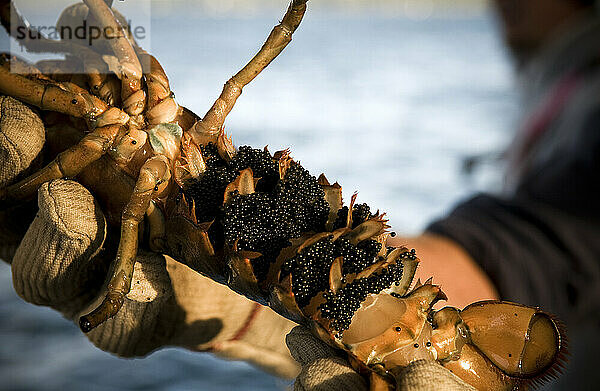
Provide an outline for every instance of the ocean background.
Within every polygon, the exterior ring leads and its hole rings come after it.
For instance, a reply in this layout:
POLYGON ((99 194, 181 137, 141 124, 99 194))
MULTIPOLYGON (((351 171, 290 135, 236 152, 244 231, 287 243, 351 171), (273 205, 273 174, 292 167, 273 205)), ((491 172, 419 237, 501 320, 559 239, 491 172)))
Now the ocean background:
MULTIPOLYGON (((314 1, 289 47, 245 90, 225 124, 236 145, 269 146, 271 152, 289 147, 293 156, 315 175, 325 172, 329 180, 342 184, 346 201, 357 190, 359 201, 386 212, 393 228, 398 234, 416 234, 431 221, 449 211, 455 203, 479 190, 499 190, 503 176, 496 157, 510 140, 517 109, 511 66, 496 30, 492 12, 477 1, 324 2, 314 1), (473 168, 470 161, 482 162, 473 168)), ((191 353, 181 349, 163 349, 143 359, 123 360, 94 348, 76 326, 51 310, 25 303, 13 292, 9 265, 0 262, 0 390, 282 390, 291 384, 243 363, 222 361, 208 354, 191 353)), ((145 26, 149 33, 142 45, 157 57, 168 74, 179 103, 202 115, 220 93, 223 83, 254 54, 283 13, 286 1, 226 1, 218 2, 203 1, 155 2, 131 10, 132 1, 115 2, 116 8, 140 14, 132 23, 145 26)), ((62 6, 53 11, 32 1, 16 2, 34 23, 54 23, 62 6)), ((8 49, 7 35, 2 35, 2 50, 8 49)))

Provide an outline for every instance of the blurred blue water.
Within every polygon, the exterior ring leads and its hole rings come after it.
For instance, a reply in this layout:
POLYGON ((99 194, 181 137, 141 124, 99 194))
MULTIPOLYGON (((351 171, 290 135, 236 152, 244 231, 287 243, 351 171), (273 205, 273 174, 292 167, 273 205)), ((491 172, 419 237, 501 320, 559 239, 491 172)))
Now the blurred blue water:
MULTIPOLYGON (((413 232, 420 229, 433 217, 447 210, 454 200, 495 181, 492 174, 466 182, 459 172, 462 157, 501 148, 507 140, 514 109, 510 67, 502 51, 490 17, 463 19, 438 18, 419 22, 381 17, 342 18, 334 14, 309 14, 296 34, 292 43, 269 69, 246 88, 226 124, 238 145, 268 146, 273 150, 291 147, 293 155, 315 174, 325 172, 330 180, 338 180, 343 186, 346 199, 357 189, 361 201, 386 210, 393 225, 403 231, 413 232)), ((178 99, 194 111, 202 113, 211 105, 225 80, 238 69, 241 59, 247 60, 268 32, 275 16, 258 20, 222 21, 178 19, 178 23, 185 32, 202 26, 198 37, 180 37, 187 59, 182 61, 180 45, 169 45, 171 37, 156 34, 157 30, 168 30, 169 21, 157 21, 153 24, 152 47, 170 74, 178 99)))
MULTIPOLYGON (((357 189, 360 201, 387 212, 396 232, 417 233, 428 221, 446 211, 461 198, 477 190, 496 186, 500 177, 498 168, 488 165, 469 178, 459 172, 464 157, 500 150, 507 141, 515 109, 510 69, 494 31, 490 15, 461 18, 431 18, 419 22, 376 15, 352 16, 329 13, 309 13, 290 45, 278 59, 245 90, 226 124, 237 145, 269 146, 271 151, 290 147, 293 155, 316 176, 324 170, 330 180, 342 183, 346 200, 357 189)), ((0 390, 118 389, 169 390, 281 390, 287 384, 243 363, 225 362, 207 355, 173 349, 161 350, 142 360, 121 360, 94 348, 76 328, 53 311, 23 303, 13 292, 9 266, 0 265, 0 390)), ((220 92, 223 83, 255 52, 281 14, 279 9, 253 19, 204 19, 181 17, 152 20, 151 52, 158 56, 169 76, 179 102, 202 115, 220 92)))

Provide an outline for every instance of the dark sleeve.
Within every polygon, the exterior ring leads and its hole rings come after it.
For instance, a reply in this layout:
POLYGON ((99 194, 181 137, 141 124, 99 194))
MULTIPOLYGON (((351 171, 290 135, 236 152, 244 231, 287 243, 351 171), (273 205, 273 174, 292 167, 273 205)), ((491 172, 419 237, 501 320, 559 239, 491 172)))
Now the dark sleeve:
POLYGON ((431 224, 426 231, 447 237, 461 244, 490 277, 504 299, 541 307, 558 315, 565 321, 574 321, 582 314, 598 313, 600 294, 600 226, 597 222, 568 214, 541 202, 514 199, 506 200, 487 195, 480 195, 461 204, 448 216, 431 224))
MULTIPOLYGON (((600 223, 600 102, 598 107, 588 113, 578 126, 575 117, 570 124, 568 117, 562 120, 568 124, 560 127, 568 136, 557 142, 557 146, 550 142, 549 145, 542 143, 538 149, 539 154, 550 156, 535 164, 531 167, 520 181, 515 193, 517 197, 547 204, 573 215, 588 219, 594 219, 600 223)), ((600 84, 600 74, 598 78, 600 84)))

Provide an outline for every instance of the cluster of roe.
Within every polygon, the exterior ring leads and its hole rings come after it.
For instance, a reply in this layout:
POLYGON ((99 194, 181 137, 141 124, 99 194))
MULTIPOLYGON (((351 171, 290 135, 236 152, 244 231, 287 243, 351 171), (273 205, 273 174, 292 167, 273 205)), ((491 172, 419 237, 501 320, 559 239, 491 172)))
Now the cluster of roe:
MULTIPOLYGON (((324 295, 326 302, 320 305, 321 316, 332 321, 332 326, 340 334, 350 326, 353 315, 359 309, 361 301, 364 301, 369 294, 376 294, 386 289, 390 288, 394 284, 398 285, 403 273, 403 268, 402 263, 396 262, 366 278, 357 279, 342 287, 336 294, 330 291, 326 291, 324 295)), ((414 250, 403 252, 401 258, 415 259, 416 257, 414 250)))
POLYGON ((366 240, 354 245, 343 236, 332 242, 332 236, 322 239, 304 249, 294 257, 286 261, 282 267, 282 275, 292 274, 292 289, 300 309, 309 304, 311 299, 320 292, 327 291, 329 287, 329 274, 330 266, 337 257, 343 256, 342 269, 343 276, 361 271, 379 260, 377 254, 381 248, 381 243, 374 240, 366 240))
POLYGON ((226 186, 235 180, 241 170, 251 167, 255 178, 263 178, 259 182, 259 187, 265 184, 274 184, 278 178, 278 167, 267 151, 252 148, 248 146, 241 146, 231 161, 227 162, 218 154, 217 147, 212 143, 200 146, 207 170, 191 185, 185 189, 186 198, 195 200, 197 221, 204 222, 219 220, 222 216, 222 205, 226 186))
POLYGON ((276 182, 273 188, 265 188, 261 191, 247 195, 234 194, 230 202, 224 208, 224 228, 225 242, 230 244, 237 241, 239 250, 250 250, 260 252, 262 256, 251 261, 255 274, 259 280, 263 279, 267 274, 270 264, 274 262, 282 249, 290 244, 290 239, 299 237, 302 233, 314 231, 319 232, 324 230, 329 211, 329 207, 324 197, 324 193, 314 176, 298 164, 294 163, 287 170, 283 179, 276 182))
POLYGON ((213 245, 218 248, 224 245, 233 246, 236 242, 238 250, 249 250, 259 252, 262 256, 252 260, 255 273, 258 279, 264 278, 268 271, 269 266, 276 258, 281 250, 289 244, 290 239, 298 237, 303 233, 312 231, 317 232, 324 230, 329 210, 323 191, 316 178, 297 163, 292 163, 281 180, 278 164, 266 150, 254 149, 248 146, 240 147, 230 162, 221 158, 214 144, 210 143, 200 148, 206 164, 206 171, 192 184, 185 189, 186 198, 195 200, 196 209, 196 219, 201 222, 213 221, 209 233, 213 245), (224 193, 227 185, 235 180, 239 173, 246 168, 251 168, 254 178, 258 179, 255 193, 247 195, 233 194, 227 205, 223 206, 224 193))
MULTIPOLYGON (((186 188, 184 194, 195 202, 197 220, 201 222, 214 221, 208 233, 215 247, 237 245, 238 250, 248 250, 258 252, 262 255, 252 260, 253 269, 258 281, 265 278, 271 265, 284 247, 291 245, 289 240, 299 237, 305 232, 324 232, 329 210, 329 206, 324 197, 324 193, 316 178, 297 163, 292 163, 281 180, 278 164, 267 151, 241 146, 230 162, 221 158, 214 144, 210 143, 200 148, 206 163, 206 171, 192 184, 186 188), (245 195, 233 192, 228 203, 223 205, 225 188, 246 168, 252 168, 254 178, 259 178, 255 193, 245 195)), ((368 294, 380 292, 398 282, 402 275, 402 264, 395 264, 367 278, 358 279, 346 285, 335 294, 329 290, 329 269, 335 258, 343 256, 342 271, 345 283, 345 276, 358 273, 379 260, 380 242, 369 239, 354 245, 345 236, 333 241, 331 236, 322 239, 306 248, 282 265, 282 275, 292 274, 292 287, 297 303, 301 308, 309 304, 310 300, 320 292, 325 292, 326 302, 319 307, 323 317, 331 319, 334 327, 340 333, 347 329, 354 313, 368 294)), ((354 205, 352 212, 353 228, 373 217, 367 204, 354 205)), ((349 213, 348 206, 339 210, 333 229, 344 227, 349 213)), ((406 252, 402 256, 414 257, 414 253, 406 252)))
MULTIPOLYGON (((370 207, 365 203, 361 203, 363 204, 354 205, 352 212, 352 228, 354 228, 363 222, 374 216, 370 211, 370 207)), ((347 226, 346 225, 347 219, 349 209, 348 206, 343 206, 337 213, 337 217, 333 225, 333 230, 347 226)))

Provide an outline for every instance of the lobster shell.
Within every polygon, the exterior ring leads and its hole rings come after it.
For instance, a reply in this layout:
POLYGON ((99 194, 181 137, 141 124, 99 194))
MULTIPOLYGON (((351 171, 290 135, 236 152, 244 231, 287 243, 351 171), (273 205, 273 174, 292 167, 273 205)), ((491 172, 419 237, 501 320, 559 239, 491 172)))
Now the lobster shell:
MULTIPOLYGON (((356 194, 352 195, 344 223, 340 226, 340 212, 343 208, 342 189, 338 183, 330 184, 323 174, 316 180, 328 207, 323 232, 302 232, 290 240, 269 265, 267 273, 256 273, 254 261, 262 256, 260 252, 241 248, 239 241, 225 242, 220 246, 212 242, 209 232, 214 221, 198 222, 195 201, 185 198, 186 191, 202 173, 196 168, 205 166, 202 148, 188 140, 184 147, 185 164, 180 165, 184 174, 177 182, 183 184, 180 193, 167 201, 167 252, 193 269, 270 308, 288 319, 307 326, 326 343, 346 351, 357 369, 365 373, 374 372, 391 385, 400 369, 419 359, 435 360, 478 389, 509 390, 538 383, 555 374, 564 361, 565 347, 564 331, 554 318, 538 309, 506 302, 476 302, 462 311, 450 306, 434 312, 433 305, 446 297, 439 287, 428 281, 423 285, 419 282, 410 290, 419 260, 412 249, 386 247, 388 225, 384 215, 378 212, 361 221, 353 221, 356 194), (313 277, 316 273, 326 277, 320 291, 311 293, 309 301, 301 296, 293 281, 304 283, 298 269, 292 269, 297 256, 306 257, 318 247, 334 246, 342 243, 357 247, 368 241, 378 243, 379 250, 371 263, 357 271, 344 273, 344 256, 336 256, 320 270, 311 270, 307 275, 313 277), (200 160, 196 162, 190 161, 193 156, 200 160), (353 306, 346 302, 352 297, 353 306)), ((244 168, 225 188, 222 201, 225 208, 237 197, 247 197, 256 193, 260 178, 255 178, 251 168, 244 168)), ((237 155, 228 137, 206 137, 204 147, 214 140, 221 160, 230 161, 237 155)), ((296 164, 286 150, 274 153, 272 159, 277 164, 280 181, 285 181, 287 171, 296 164)))

